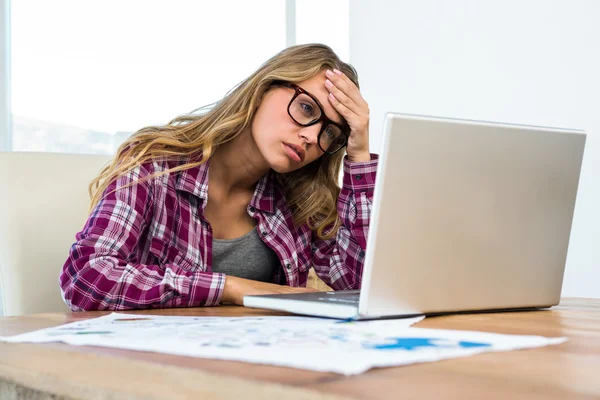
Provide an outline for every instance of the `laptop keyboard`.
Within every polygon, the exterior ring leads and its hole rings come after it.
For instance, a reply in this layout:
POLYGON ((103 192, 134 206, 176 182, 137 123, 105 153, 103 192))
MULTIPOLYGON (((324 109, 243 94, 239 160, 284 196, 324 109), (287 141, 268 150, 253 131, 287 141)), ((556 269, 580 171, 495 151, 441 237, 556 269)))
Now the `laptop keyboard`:
POLYGON ((322 292, 324 293, 315 300, 320 301, 334 303, 340 303, 358 305, 359 301, 360 294, 360 290, 349 290, 345 291, 322 292))

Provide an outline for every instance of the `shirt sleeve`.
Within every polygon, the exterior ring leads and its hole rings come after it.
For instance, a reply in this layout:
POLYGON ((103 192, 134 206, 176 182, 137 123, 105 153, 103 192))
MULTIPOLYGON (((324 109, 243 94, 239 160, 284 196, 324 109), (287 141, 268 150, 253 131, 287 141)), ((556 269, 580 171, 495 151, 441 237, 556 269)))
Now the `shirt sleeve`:
POLYGON ((337 203, 338 214, 342 222, 335 237, 327 240, 320 239, 313 232, 313 265, 318 276, 327 284, 335 290, 359 289, 361 285, 368 231, 378 162, 377 154, 371 154, 371 160, 367 162, 353 163, 344 158, 344 168, 343 183, 337 203))
POLYGON ((137 181, 152 174, 152 164, 145 164, 122 175, 107 187, 103 198, 91 213, 82 231, 77 234, 59 278, 62 296, 67 305, 74 311, 109 310, 122 310, 146 308, 186 307, 218 305, 223 293, 225 278, 224 274, 186 270, 174 264, 158 265, 144 265, 136 262, 131 256, 143 232, 151 221, 154 190, 152 180, 137 181))

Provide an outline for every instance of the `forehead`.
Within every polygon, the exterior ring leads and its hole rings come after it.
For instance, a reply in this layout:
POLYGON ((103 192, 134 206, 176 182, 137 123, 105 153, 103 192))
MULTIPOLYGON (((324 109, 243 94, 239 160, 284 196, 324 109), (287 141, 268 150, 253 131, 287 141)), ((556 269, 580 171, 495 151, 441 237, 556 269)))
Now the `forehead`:
POLYGON ((326 78, 324 70, 317 75, 307 80, 297 83, 301 87, 308 92, 319 101, 320 104, 327 117, 333 121, 341 125, 345 124, 344 118, 336 111, 328 99, 329 92, 325 86, 326 78))

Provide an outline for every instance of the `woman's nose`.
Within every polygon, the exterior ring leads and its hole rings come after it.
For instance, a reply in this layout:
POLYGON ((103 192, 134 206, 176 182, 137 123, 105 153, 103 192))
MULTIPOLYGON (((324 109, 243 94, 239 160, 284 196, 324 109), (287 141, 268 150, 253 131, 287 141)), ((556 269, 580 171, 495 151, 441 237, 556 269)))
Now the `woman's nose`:
POLYGON ((306 127, 303 127, 299 132, 299 136, 304 139, 307 143, 312 144, 316 144, 318 140, 318 135, 320 131, 321 125, 321 123, 317 123, 317 124, 306 127))

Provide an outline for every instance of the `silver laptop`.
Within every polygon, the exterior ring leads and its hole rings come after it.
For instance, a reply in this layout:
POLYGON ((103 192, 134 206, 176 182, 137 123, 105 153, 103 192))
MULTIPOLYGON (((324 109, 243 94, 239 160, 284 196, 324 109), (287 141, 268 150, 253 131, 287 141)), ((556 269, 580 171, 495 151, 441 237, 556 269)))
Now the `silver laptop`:
POLYGON ((584 131, 401 114, 386 114, 384 134, 373 201, 361 290, 282 295, 244 296, 244 306, 343 319, 364 319, 398 317, 410 315, 548 307, 559 303, 586 135, 584 131))

